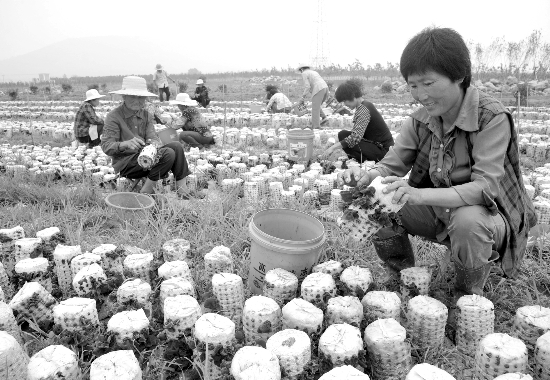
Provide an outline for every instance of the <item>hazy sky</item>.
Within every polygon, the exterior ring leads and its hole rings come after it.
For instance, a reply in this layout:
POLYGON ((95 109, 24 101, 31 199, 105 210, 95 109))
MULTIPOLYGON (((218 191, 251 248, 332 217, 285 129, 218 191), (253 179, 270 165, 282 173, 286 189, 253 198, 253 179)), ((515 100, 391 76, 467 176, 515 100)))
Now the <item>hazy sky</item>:
MULTIPOLYGON (((134 58, 144 62, 144 72, 149 72, 156 62, 162 62, 164 57, 155 55, 155 44, 168 46, 175 51, 184 51, 188 56, 200 55, 209 62, 201 71, 218 71, 292 66, 309 59, 317 15, 316 0, 268 1, 252 0, 179 0, 175 1, 107 0, 78 1, 70 0, 0 0, 1 17, 0 28, 0 60, 26 53, 69 38, 97 36, 137 36, 156 41, 150 45, 144 46, 143 55, 134 58)), ((415 33, 430 25, 455 28, 466 39, 487 43, 496 37, 504 37, 508 40, 518 40, 526 37, 535 29, 541 29, 545 40, 550 41, 550 0, 492 1, 479 0, 435 1, 365 0, 325 1, 324 14, 326 39, 332 62, 346 64, 357 58, 365 64, 397 62, 406 43, 415 33)), ((185 72, 190 67, 181 61, 181 67, 168 69, 173 72, 185 72)), ((90 51, 90 56, 97 60, 101 52, 90 51)))

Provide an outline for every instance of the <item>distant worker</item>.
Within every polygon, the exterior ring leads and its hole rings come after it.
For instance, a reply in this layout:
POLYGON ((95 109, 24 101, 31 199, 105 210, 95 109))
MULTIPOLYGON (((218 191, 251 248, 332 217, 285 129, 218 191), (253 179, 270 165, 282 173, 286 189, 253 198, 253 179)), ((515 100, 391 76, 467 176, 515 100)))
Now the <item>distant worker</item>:
POLYGON ((198 79, 196 83, 197 87, 196 86, 194 97, 193 95, 192 99, 197 101, 201 106, 205 108, 209 105, 210 101, 208 90, 203 79, 198 79))
POLYGON ((171 80, 174 84, 176 81, 168 76, 168 74, 163 68, 161 64, 156 64, 156 70, 153 76, 153 79, 158 89, 160 103, 164 101, 163 95, 166 94, 166 100, 169 101, 170 99, 170 93, 168 80, 171 80))
POLYGON ((288 97, 282 93, 280 93, 277 87, 273 85, 267 85, 265 89, 267 93, 267 105, 266 109, 268 113, 290 113, 292 109, 292 104, 288 97))
POLYGON ((183 130, 179 134, 180 142, 184 142, 188 144, 192 147, 202 148, 206 145, 215 144, 213 136, 205 122, 203 117, 196 107, 198 105, 197 101, 191 99, 191 97, 186 93, 180 93, 175 97, 177 98, 169 103, 172 105, 177 105, 181 112, 181 117, 168 124, 172 128, 177 129, 181 128, 183 130))
POLYGON ((351 109, 355 109, 355 113, 353 119, 353 127, 352 131, 342 130, 338 133, 338 141, 320 155, 325 158, 331 155, 334 151, 340 148, 350 157, 361 163, 365 161, 373 161, 378 162, 387 154, 389 147, 394 145, 394 141, 390 131, 382 117, 373 104, 363 99, 361 89, 355 82, 350 80, 339 86, 335 94, 336 100, 343 103, 351 109))
POLYGON ((76 139, 81 143, 87 143, 90 148, 100 144, 100 137, 103 131, 104 121, 96 115, 95 109, 99 104, 99 99, 106 96, 101 94, 95 89, 91 89, 86 92, 86 98, 76 113, 74 125, 74 134, 76 139))
POLYGON ((309 64, 300 64, 297 69, 302 75, 305 87, 302 99, 304 102, 307 95, 311 93, 312 99, 312 129, 319 129, 321 125, 325 125, 328 121, 324 113, 321 108, 321 104, 328 99, 328 85, 317 72, 311 69, 309 64), (320 123, 320 117, 322 120, 320 123))

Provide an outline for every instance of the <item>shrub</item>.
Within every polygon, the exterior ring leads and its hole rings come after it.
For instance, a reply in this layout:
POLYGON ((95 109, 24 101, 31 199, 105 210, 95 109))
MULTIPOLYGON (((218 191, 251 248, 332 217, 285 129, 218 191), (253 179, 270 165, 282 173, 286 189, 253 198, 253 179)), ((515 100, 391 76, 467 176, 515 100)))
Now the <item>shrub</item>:
POLYGON ((206 85, 206 76, 205 75, 202 75, 200 76, 199 77, 200 80, 201 78, 206 85))
POLYGON ((222 84, 218 86, 218 88, 220 91, 221 92, 227 93, 228 91, 228 89, 227 85, 223 84, 222 84))
POLYGON ((157 93, 157 88, 153 82, 149 82, 151 83, 147 83, 147 90, 152 93, 157 93))
POLYGON ((101 84, 101 87, 102 91, 106 91, 107 87, 107 85, 108 84, 105 83, 101 84))
POLYGON ((380 88, 380 90, 384 93, 391 93, 393 90, 393 86, 391 82, 390 81, 387 81, 383 82, 380 88))
POLYGON ((49 86, 45 86, 43 90, 45 94, 51 94, 51 88, 49 86))
POLYGON ((36 95, 38 91, 38 87, 35 85, 31 85, 29 89, 32 94, 36 95))
POLYGON ((88 90, 94 89, 99 90, 99 84, 90 84, 92 85, 88 85, 88 90))
POLYGON ((188 83, 186 82, 178 82, 177 86, 178 88, 179 93, 183 93, 187 91, 188 87, 188 83))
POLYGON ((68 93, 72 92, 73 89, 71 84, 65 83, 64 83, 60 86, 62 87, 62 91, 68 94, 68 93))
POLYGON ((11 100, 16 100, 18 97, 19 93, 18 89, 12 89, 8 90, 8 95, 11 100))

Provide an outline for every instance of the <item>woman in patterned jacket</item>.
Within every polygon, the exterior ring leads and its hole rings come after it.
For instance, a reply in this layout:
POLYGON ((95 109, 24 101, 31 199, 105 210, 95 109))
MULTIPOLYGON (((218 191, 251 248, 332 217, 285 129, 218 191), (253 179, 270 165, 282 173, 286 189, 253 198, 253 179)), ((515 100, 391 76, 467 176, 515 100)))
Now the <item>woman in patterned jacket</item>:
POLYGON ((403 206, 400 212, 401 225, 382 229, 371 238, 377 254, 395 273, 416 263, 408 234, 420 236, 447 246, 456 272, 454 289, 449 298, 449 326, 454 327, 454 309, 460 296, 482 293, 493 268, 497 263, 506 277, 515 277, 519 273, 526 246, 529 229, 537 223, 533 205, 525 190, 519 164, 517 133, 510 113, 498 100, 471 86, 471 64, 469 51, 460 34, 449 28, 428 28, 413 37, 402 52, 400 70, 410 88, 412 97, 423 105, 403 125, 394 145, 380 162, 367 172, 352 168, 344 173, 343 180, 348 183, 352 176, 358 180, 358 186, 368 185, 378 176, 384 177, 383 183, 389 184, 385 192, 395 191, 392 201, 403 206), (409 172, 409 179, 403 178, 409 172))
POLYGON ((176 130, 180 128, 183 130, 179 134, 180 141, 188 144, 192 147, 198 147, 200 148, 206 145, 210 145, 215 143, 212 135, 201 114, 196 107, 198 105, 197 101, 191 99, 187 93, 180 93, 176 96, 176 100, 170 101, 170 105, 177 105, 181 112, 181 116, 168 125, 176 130))

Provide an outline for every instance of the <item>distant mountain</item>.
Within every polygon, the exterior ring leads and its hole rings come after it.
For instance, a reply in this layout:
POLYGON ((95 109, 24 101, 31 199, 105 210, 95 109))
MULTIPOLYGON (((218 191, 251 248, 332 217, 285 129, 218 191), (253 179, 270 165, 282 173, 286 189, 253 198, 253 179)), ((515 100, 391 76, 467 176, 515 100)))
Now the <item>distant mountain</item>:
POLYGON ((5 74, 5 80, 15 80, 30 81, 40 73, 49 73, 51 77, 60 77, 64 75, 92 76, 154 73, 155 64, 162 63, 169 73, 177 73, 186 72, 190 68, 195 67, 203 71, 207 70, 207 61, 200 52, 188 44, 186 49, 184 43, 169 42, 165 39, 151 39, 140 37, 108 36, 110 37, 89 37, 69 39, 59 42, 29 53, 8 59, 0 60, 0 76, 5 74))

